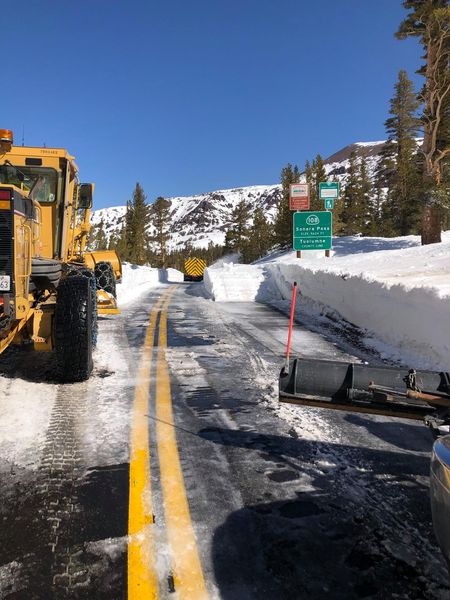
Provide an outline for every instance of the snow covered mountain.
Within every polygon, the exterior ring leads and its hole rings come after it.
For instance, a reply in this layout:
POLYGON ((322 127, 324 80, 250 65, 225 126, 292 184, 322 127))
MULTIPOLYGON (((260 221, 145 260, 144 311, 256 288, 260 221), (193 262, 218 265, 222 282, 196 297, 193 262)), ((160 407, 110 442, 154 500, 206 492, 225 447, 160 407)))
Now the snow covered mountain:
MULTIPOLYGON (((281 185, 261 185, 225 190, 220 190, 192 196, 169 198, 170 203, 171 237, 170 248, 175 249, 180 248, 189 243, 198 248, 206 248, 210 243, 223 245, 225 237, 225 233, 230 223, 233 210, 243 199, 251 206, 252 213, 258 206, 263 209, 268 219, 272 221, 276 213, 278 203, 281 197, 281 185)), ((123 224, 126 210, 125 205, 97 210, 92 213, 91 222, 92 226, 99 225, 103 220, 103 226, 107 237, 119 232, 123 224)), ((148 231, 152 233, 151 226, 148 231)))
MULTIPOLYGON (((223 245, 225 237, 225 233, 230 223, 232 212, 241 200, 245 200, 253 212, 258 206, 263 209, 269 221, 273 221, 281 195, 281 185, 261 185, 232 189, 220 190, 192 196, 170 198, 171 238, 171 249, 181 248, 188 243, 198 248, 205 248, 211 243, 223 245)), ((354 149, 359 156, 365 155, 368 162, 369 174, 373 176, 384 141, 377 142, 359 142, 345 147, 325 160, 325 167, 328 175, 334 175, 344 183, 351 153, 354 149)), ((119 232, 122 226, 126 210, 124 205, 93 211, 91 221, 93 227, 103 222, 104 230, 108 237, 119 232)))

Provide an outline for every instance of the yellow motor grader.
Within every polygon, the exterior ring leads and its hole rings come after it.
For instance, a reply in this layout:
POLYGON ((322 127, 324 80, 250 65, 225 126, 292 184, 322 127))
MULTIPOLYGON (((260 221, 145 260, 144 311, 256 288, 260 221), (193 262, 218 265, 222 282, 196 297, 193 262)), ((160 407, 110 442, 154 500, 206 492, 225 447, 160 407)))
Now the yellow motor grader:
POLYGON ((86 251, 94 184, 80 184, 75 158, 62 148, 14 147, 12 131, 0 129, 0 354, 11 344, 26 342, 34 344, 34 349, 40 351, 56 350, 57 377, 64 381, 81 381, 88 378, 92 369, 92 350, 96 343, 97 327, 97 313, 119 313, 115 298, 116 281, 120 281, 122 273, 120 259, 114 251, 86 251))

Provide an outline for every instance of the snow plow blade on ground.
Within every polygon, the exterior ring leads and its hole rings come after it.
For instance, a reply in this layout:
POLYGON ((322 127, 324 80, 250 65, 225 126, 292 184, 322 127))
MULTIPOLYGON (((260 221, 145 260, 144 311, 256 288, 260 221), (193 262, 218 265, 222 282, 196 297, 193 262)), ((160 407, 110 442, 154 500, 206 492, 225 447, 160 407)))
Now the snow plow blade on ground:
POLYGON ((377 414, 423 420, 433 429, 450 423, 450 374, 444 372, 420 371, 404 368, 370 366, 362 364, 304 358, 295 358, 289 362, 288 371, 285 366, 279 376, 279 400, 282 402, 347 411, 377 414))

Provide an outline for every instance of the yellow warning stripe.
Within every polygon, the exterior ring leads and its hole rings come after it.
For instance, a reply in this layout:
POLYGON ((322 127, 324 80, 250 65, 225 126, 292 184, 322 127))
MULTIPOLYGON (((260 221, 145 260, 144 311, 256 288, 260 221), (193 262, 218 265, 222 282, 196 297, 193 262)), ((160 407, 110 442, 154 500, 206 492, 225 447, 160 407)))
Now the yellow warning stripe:
POLYGON ((185 272, 189 275, 203 275, 204 271, 206 267, 206 262, 204 259, 196 258, 190 259, 185 259, 185 272))
POLYGON ((192 266, 194 265, 206 267, 206 261, 203 259, 198 258, 194 258, 192 259, 186 259, 185 261, 185 265, 188 266, 192 266))
POLYGON ((169 373, 165 353, 167 346, 167 308, 170 300, 169 296, 165 301, 162 308, 159 327, 156 398, 156 432, 167 533, 172 556, 174 581, 179 600, 204 600, 208 597, 189 509, 178 451, 172 405, 169 373))
POLYGON ((159 596, 159 586, 156 570, 155 551, 153 535, 153 515, 151 491, 149 434, 148 424, 150 381, 154 340, 158 312, 164 300, 163 295, 155 305, 151 312, 149 325, 147 330, 138 372, 133 407, 131 427, 129 484, 128 553, 128 600, 157 600, 159 596))

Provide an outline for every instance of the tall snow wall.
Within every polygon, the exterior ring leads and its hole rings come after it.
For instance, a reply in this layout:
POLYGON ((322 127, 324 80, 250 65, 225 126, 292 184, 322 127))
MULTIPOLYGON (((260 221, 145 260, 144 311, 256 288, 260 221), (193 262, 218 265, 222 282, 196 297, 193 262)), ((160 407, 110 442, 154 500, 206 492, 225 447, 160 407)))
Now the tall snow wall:
MULTIPOLYGON (((367 330, 374 338, 398 349, 400 356, 409 361, 420 362, 422 368, 450 370, 450 296, 430 287, 418 287, 408 288, 401 284, 389 284, 361 274, 349 274, 324 269, 320 264, 312 262, 301 266, 296 263, 273 262, 262 265, 227 265, 218 269, 212 268, 205 270, 204 287, 215 301, 267 301, 291 298, 293 280, 297 281, 301 296, 314 302, 326 312, 333 312, 363 330, 367 330)), ((303 304, 300 299, 300 311, 303 304)))

